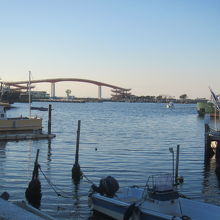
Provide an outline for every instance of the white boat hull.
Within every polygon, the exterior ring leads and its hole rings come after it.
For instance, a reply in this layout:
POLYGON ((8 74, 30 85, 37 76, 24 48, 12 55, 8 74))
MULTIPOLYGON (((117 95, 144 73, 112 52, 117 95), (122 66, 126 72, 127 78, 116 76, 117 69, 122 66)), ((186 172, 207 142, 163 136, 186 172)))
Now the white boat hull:
POLYGON ((129 203, 125 203, 120 201, 116 201, 107 197, 96 194, 91 197, 91 209, 107 215, 113 218, 118 220, 122 220, 124 219, 124 215, 126 211, 130 205, 129 203))
POLYGON ((91 209, 99 212, 118 220, 124 220, 124 216, 128 214, 128 210, 131 205, 135 204, 132 209, 130 215, 129 220, 166 220, 170 219, 175 220, 179 220, 183 219, 190 220, 220 220, 220 207, 214 205, 196 201, 184 198, 180 198, 172 200, 164 201, 160 201, 152 199, 144 199, 143 201, 142 195, 140 198, 140 194, 143 195, 145 189, 141 188, 127 187, 120 192, 119 192, 112 198, 107 197, 95 192, 91 194, 89 198, 90 204, 91 209))

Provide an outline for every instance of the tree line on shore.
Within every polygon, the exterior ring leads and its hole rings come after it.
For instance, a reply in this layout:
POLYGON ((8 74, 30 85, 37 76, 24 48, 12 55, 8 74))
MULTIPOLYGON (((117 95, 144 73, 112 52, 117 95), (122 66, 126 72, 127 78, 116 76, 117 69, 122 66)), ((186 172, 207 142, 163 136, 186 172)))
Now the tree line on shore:
POLYGON ((189 99, 187 95, 188 94, 181 94, 177 100, 175 97, 163 95, 153 96, 148 95, 146 96, 136 96, 134 95, 126 96, 118 98, 118 100, 113 100, 116 101, 122 101, 137 102, 141 102, 162 103, 167 103, 171 102, 178 103, 192 103, 203 102, 207 102, 207 99, 203 98, 189 99))

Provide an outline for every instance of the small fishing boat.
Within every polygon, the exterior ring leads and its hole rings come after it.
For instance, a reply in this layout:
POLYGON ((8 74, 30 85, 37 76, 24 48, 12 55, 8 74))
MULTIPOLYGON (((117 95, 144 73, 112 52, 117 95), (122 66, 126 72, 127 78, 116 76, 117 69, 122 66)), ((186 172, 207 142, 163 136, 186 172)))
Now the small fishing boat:
POLYGON ((114 178, 109 176, 101 180, 99 187, 92 185, 89 197, 89 205, 92 210, 102 213, 112 218, 119 220, 185 220, 205 220, 209 219, 214 220, 219 220, 220 212, 220 207, 218 206, 192 200, 181 195, 176 189, 173 183, 172 175, 168 173, 160 173, 149 177, 145 187, 141 187, 135 186, 120 188, 118 182, 114 178))
POLYGON ((46 107, 37 107, 31 106, 31 110, 35 110, 44 111, 48 111, 48 108, 46 107))
POLYGON ((205 116, 205 114, 214 114, 215 110, 215 106, 214 105, 212 102, 197 102, 196 107, 197 112, 199 116, 205 116))
POLYGON ((169 102, 168 104, 167 102, 166 108, 173 109, 176 107, 174 106, 173 102, 169 102))

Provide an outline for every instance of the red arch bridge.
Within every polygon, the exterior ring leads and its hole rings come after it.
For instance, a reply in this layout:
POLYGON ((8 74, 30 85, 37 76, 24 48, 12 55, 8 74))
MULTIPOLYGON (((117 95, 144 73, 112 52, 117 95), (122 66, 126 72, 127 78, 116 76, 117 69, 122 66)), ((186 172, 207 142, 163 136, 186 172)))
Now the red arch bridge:
MULTIPOLYGON (((113 85, 105 83, 92 80, 75 78, 54 78, 52 79, 48 79, 32 80, 31 79, 30 84, 47 83, 51 83, 51 97, 55 97, 55 83, 67 81, 77 82, 88 83, 93 84, 98 86, 98 97, 99 99, 103 98, 100 96, 102 95, 101 91, 101 87, 103 86, 108 87, 114 89, 111 91, 115 93, 115 95, 122 94, 128 94, 128 91, 132 90, 113 85)), ((8 82, 2 82, 3 84, 7 86, 11 86, 22 89, 27 89, 29 84, 29 81, 10 81, 8 82)))

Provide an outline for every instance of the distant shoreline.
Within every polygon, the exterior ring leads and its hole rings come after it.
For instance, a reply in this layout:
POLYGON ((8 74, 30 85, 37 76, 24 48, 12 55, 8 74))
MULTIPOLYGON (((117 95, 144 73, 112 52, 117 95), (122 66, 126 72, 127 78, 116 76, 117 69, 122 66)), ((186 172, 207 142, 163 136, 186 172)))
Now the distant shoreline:
POLYGON ((142 98, 136 97, 138 98, 126 99, 117 100, 107 99, 89 98, 76 98, 72 99, 62 98, 58 98, 40 99, 35 99, 31 101, 36 102, 55 102, 74 103, 78 103, 95 102, 99 103, 102 102, 118 102, 137 103, 168 103, 170 102, 182 104, 195 104, 198 102, 207 102, 207 100, 205 99, 188 99, 184 100, 176 99, 165 99, 155 100, 151 100, 141 97, 142 98))

